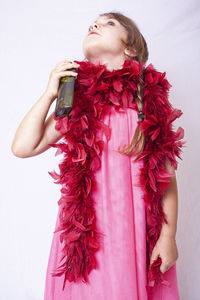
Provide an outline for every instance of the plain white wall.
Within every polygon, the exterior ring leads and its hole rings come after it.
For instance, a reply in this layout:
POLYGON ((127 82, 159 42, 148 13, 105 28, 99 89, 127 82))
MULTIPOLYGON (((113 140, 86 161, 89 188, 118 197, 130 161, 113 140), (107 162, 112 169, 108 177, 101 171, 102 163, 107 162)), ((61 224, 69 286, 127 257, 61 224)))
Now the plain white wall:
MULTIPOLYGON (((198 0, 174 1, 149 0, 75 1, 58 0, 54 1, 24 1, 1 1, 0 19, 1 31, 0 63, 1 103, 1 161, 0 240, 1 244, 0 251, 1 272, 0 277, 0 300, 43 300, 43 295, 46 271, 50 248, 57 215, 60 186, 54 183, 48 172, 57 168, 59 157, 54 156, 56 149, 51 148, 41 155, 25 159, 15 157, 11 151, 11 143, 18 125, 24 116, 45 90, 50 72, 54 67, 56 63, 64 59, 80 60, 84 58, 82 51, 82 41, 90 24, 100 13, 112 10, 120 11, 130 17, 137 23, 147 42, 149 50, 149 58, 147 65, 151 63, 160 71, 166 71, 167 77, 172 86, 170 93, 170 100, 174 107, 181 109, 184 114, 174 125, 184 127, 187 144, 182 155, 183 161, 179 160, 177 175, 179 194, 179 209, 178 226, 176 238, 179 251, 179 257, 177 261, 178 284, 182 300, 199 300, 199 271, 200 267, 199 256, 200 251, 199 218, 200 209, 199 200, 199 156, 200 151, 198 135, 200 106, 199 101, 199 78, 200 44, 199 40, 200 28, 200 4, 198 0)), ((55 102, 51 105, 50 114, 55 106, 55 102)))

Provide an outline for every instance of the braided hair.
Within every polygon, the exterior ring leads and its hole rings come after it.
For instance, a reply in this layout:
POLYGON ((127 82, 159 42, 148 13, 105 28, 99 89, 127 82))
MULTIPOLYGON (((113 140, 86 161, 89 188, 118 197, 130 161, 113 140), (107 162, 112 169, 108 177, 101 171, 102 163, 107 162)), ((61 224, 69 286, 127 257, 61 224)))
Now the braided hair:
MULTIPOLYGON (((133 57, 127 56, 127 60, 136 59, 139 63, 147 61, 149 55, 147 46, 146 42, 137 25, 133 20, 118 12, 109 12, 107 13, 100 14, 100 16, 106 16, 114 18, 127 30, 128 36, 126 41, 121 40, 125 47, 137 54, 133 57)), ((137 126, 134 135, 129 146, 126 149, 126 145, 123 146, 123 150, 121 150, 119 145, 117 152, 131 156, 134 155, 136 156, 135 161, 138 160, 144 148, 145 143, 145 139, 144 134, 140 128, 138 124, 137 126)), ((144 89, 143 78, 144 70, 143 68, 139 77, 143 80, 137 84, 136 99, 137 106, 138 110, 138 122, 142 122, 144 120, 143 103, 143 99, 144 89)))

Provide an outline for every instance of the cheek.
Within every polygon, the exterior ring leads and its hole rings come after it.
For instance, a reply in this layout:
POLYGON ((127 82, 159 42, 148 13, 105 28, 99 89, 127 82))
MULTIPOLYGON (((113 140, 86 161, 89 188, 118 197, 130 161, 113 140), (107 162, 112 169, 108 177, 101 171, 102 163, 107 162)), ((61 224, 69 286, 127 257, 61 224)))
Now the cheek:
POLYGON ((117 34, 116 36, 112 35, 110 38, 109 40, 108 38, 107 45, 110 47, 108 48, 113 48, 113 51, 114 49, 119 50, 123 49, 123 45, 121 41, 119 36, 117 34))
POLYGON ((121 39, 124 39, 125 38, 124 35, 123 35, 118 31, 114 32, 116 31, 113 31, 112 34, 109 35, 109 40, 108 38, 109 42, 115 43, 113 44, 117 46, 118 45, 119 47, 123 45, 121 39))

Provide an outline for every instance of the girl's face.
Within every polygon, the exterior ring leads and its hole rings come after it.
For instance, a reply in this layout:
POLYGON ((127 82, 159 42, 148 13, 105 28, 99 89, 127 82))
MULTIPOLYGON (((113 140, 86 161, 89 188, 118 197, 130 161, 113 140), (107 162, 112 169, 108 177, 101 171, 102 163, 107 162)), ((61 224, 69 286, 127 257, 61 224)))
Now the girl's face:
POLYGON ((105 16, 100 16, 89 28, 88 33, 85 37, 83 41, 83 51, 85 56, 89 61, 95 58, 106 57, 110 59, 115 58, 120 56, 124 57, 124 50, 125 48, 120 39, 126 41, 128 33, 124 27, 115 19, 111 17, 105 16), (96 32, 98 34, 91 34, 92 31, 96 32))

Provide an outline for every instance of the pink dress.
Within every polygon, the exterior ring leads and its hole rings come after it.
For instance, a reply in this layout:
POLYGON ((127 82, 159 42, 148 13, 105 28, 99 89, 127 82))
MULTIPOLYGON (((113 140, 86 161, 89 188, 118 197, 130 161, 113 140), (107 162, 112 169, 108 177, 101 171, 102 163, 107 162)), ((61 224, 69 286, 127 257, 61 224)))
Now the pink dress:
MULTIPOLYGON (((97 185, 97 189, 92 193, 95 203, 97 222, 97 227, 104 235, 102 244, 99 250, 95 253, 99 265, 98 269, 93 269, 89 275, 90 284, 81 282, 77 283, 66 281, 66 285, 64 291, 62 290, 63 280, 64 276, 58 277, 52 277, 50 272, 58 266, 61 255, 62 244, 59 241, 59 233, 54 233, 50 253, 46 276, 44 296, 44 300, 151 300, 175 300, 179 299, 179 295, 177 283, 176 264, 164 273, 165 279, 171 282, 171 287, 160 285, 155 288, 152 297, 148 297, 146 289, 146 224, 145 206, 142 200, 143 191, 138 185, 138 175, 143 161, 133 162, 133 158, 111 150, 130 143, 136 127, 138 118, 135 110, 128 108, 123 112, 118 112, 112 107, 110 113, 104 116, 103 121, 111 127, 111 139, 106 143, 106 138, 103 133, 103 139, 105 143, 101 159, 101 167, 95 174, 97 185)), ((58 224, 58 215, 57 217, 56 228, 58 224)))

